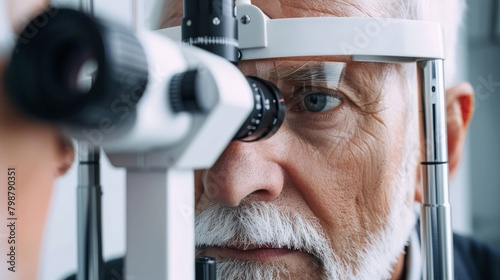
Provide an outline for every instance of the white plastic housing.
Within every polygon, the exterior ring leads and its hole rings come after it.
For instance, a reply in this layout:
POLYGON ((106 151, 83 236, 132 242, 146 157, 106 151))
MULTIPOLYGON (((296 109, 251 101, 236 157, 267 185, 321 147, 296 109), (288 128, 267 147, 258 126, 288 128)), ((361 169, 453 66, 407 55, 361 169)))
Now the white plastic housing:
MULTIPOLYGON (((174 114, 170 107, 168 88, 170 81, 174 75, 187 70, 189 66, 178 44, 164 37, 151 32, 144 31, 137 34, 139 40, 144 48, 146 53, 149 73, 148 82, 145 92, 137 105, 137 112, 135 122, 125 133, 116 138, 112 133, 104 136, 103 148, 108 153, 124 152, 129 153, 144 152, 168 146, 181 140, 188 134, 193 119, 187 114, 174 114)), ((131 109, 124 100, 116 100, 111 109, 123 111, 123 116, 127 116, 127 110, 130 115, 131 109)))
POLYGON ((168 167, 191 168, 207 168, 213 164, 234 136, 250 113, 253 105, 253 95, 245 77, 237 68, 225 59, 197 48, 176 43, 162 35, 149 32, 139 33, 139 40, 144 43, 148 57, 150 80, 145 93, 137 107, 137 119, 125 133, 118 138, 111 135, 105 139, 103 147, 113 165, 132 168, 163 168, 168 167), (198 69, 201 77, 196 86, 205 97, 202 101, 206 107, 212 107, 205 113, 174 113, 170 105, 168 87, 173 76, 189 69, 198 69))

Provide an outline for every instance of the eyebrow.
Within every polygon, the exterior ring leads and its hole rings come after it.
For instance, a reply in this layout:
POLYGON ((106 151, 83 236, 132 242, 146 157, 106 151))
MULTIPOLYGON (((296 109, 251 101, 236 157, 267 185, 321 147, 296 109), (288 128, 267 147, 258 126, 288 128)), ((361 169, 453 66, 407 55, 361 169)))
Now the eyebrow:
POLYGON ((281 67, 279 66, 273 69, 275 73, 271 74, 276 77, 280 80, 303 83, 301 82, 309 82, 313 81, 318 82, 322 82, 330 84, 338 85, 344 71, 346 64, 341 62, 332 62, 328 63, 308 63, 301 65, 297 67, 289 66, 281 67))

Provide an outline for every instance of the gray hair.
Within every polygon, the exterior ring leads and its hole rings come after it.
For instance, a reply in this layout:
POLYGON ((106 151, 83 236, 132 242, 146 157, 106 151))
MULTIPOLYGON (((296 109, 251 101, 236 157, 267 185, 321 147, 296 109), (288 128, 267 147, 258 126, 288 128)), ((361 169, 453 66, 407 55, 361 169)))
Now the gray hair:
POLYGON ((466 7, 465 0, 403 0, 401 4, 401 18, 430 21, 436 22, 442 25, 445 35, 445 48, 446 54, 445 67, 446 83, 449 84, 455 83, 461 77, 457 77, 457 68, 460 63, 458 60, 457 51, 459 44, 459 30, 463 22, 463 17, 466 7))

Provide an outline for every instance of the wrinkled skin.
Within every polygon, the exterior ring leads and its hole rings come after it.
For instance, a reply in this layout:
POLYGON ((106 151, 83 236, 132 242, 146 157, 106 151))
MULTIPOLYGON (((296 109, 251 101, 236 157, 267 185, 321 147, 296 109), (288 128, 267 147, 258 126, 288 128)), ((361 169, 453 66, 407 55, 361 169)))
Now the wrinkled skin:
MULTIPOLYGON (((351 92, 343 92, 341 105, 321 113, 313 113, 300 109, 301 100, 294 99, 290 93, 284 92, 287 105, 287 115, 283 125, 277 133, 269 139, 255 143, 232 142, 212 168, 196 172, 196 208, 197 214, 215 203, 233 207, 249 201, 263 201, 292 208, 308 219, 317 220, 328 237, 332 248, 348 265, 354 272, 358 269, 356 261, 348 257, 354 247, 363 247, 368 235, 378 232, 385 227, 390 208, 397 204, 405 214, 400 221, 411 219, 413 205, 421 199, 419 164, 420 151, 417 94, 414 70, 404 71, 404 67, 356 63, 348 62, 347 71, 360 76, 356 79, 361 97, 351 92), (397 188, 404 189, 394 198, 397 188)), ((251 2, 260 8, 271 18, 323 16, 349 16, 394 17, 398 7, 395 1, 268 1, 260 0, 251 2)), ((460 84, 447 91, 448 137, 451 175, 456 171, 460 158, 466 131, 472 112, 472 90, 468 84, 460 84)), ((288 268, 293 279, 318 279, 321 272, 310 255, 301 252, 265 260, 284 264, 288 268)), ((182 15, 182 1, 166 1, 163 22, 164 27, 179 25, 182 15)), ((239 67, 247 75, 259 75, 259 69, 272 67, 280 61, 271 61, 240 62, 239 67)), ((390 267, 392 279, 401 279, 405 257, 401 254, 394 265, 390 267)), ((226 248, 212 247, 203 252, 218 258, 228 258, 226 248)), ((238 257, 245 260, 253 260, 242 253, 238 257)), ((402 252, 404 244, 400 244, 402 252)))

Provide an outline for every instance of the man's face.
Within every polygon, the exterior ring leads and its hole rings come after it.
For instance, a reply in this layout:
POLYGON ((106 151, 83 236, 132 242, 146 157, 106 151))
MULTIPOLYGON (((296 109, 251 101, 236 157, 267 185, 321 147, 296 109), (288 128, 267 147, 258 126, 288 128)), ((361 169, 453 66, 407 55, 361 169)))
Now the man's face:
MULTIPOLYGON (((414 222, 413 205, 417 182, 419 149, 416 92, 411 89, 416 86, 406 78, 414 73, 401 65, 358 63, 339 58, 308 58, 244 61, 238 67, 247 75, 254 75, 274 82, 283 93, 287 106, 286 116, 282 126, 276 134, 267 140, 254 143, 232 142, 212 168, 196 173, 196 239, 199 246, 198 254, 216 257, 219 264, 218 269, 222 279, 266 278, 275 279, 279 276, 294 279, 373 279, 390 278, 394 267, 400 256, 414 222)), ((252 1, 272 18, 316 16, 387 16, 392 12, 374 6, 373 2, 329 1, 252 1)))

